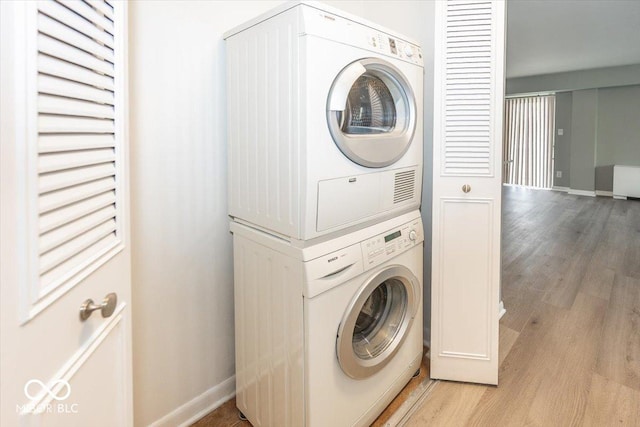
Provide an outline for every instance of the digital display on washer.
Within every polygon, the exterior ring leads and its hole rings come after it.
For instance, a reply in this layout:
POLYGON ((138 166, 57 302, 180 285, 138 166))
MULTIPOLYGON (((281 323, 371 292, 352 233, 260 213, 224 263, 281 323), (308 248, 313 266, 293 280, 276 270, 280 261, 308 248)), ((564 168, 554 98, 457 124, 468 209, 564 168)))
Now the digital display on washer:
POLYGON ((390 38, 389 37, 389 42, 390 50, 392 54, 397 54, 396 43, 394 39, 390 38))
POLYGON ((384 237, 386 243, 396 238, 401 236, 401 231, 399 230, 395 232, 384 237))

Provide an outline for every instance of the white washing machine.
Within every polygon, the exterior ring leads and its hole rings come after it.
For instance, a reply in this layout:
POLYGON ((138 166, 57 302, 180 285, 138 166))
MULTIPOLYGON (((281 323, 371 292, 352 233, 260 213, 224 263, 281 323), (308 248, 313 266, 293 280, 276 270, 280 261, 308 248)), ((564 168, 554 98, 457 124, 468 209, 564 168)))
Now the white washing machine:
POLYGON ((301 248, 268 234, 238 223, 231 223, 234 241, 236 363, 236 400, 238 408, 254 426, 292 427, 369 426, 407 383, 420 366, 423 350, 423 309, 422 300, 423 230, 419 211, 413 211, 383 222, 331 240, 301 248))
POLYGON ((226 33, 227 65, 229 214, 236 221, 248 223, 267 232, 301 240, 307 240, 341 231, 345 233, 419 207, 422 185, 423 143, 423 61, 420 46, 411 39, 341 11, 316 2, 290 2, 226 33))

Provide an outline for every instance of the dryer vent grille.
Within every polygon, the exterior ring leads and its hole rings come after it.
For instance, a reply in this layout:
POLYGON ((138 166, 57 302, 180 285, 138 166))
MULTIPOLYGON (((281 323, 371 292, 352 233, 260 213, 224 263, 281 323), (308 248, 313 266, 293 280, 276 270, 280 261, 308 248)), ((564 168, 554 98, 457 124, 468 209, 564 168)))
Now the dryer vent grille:
POLYGON ((394 198, 393 202, 395 204, 414 198, 415 188, 416 170, 408 170, 410 171, 399 172, 395 174, 394 191, 394 198))

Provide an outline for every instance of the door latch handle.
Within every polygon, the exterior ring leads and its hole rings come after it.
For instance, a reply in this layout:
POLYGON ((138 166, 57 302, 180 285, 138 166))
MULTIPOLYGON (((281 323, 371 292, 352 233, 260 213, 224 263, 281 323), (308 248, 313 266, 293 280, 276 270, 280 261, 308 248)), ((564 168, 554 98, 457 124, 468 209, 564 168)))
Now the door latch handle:
POLYGON ((82 322, 88 319, 95 310, 100 310, 103 318, 107 318, 111 316, 114 312, 117 304, 117 293, 108 293, 104 298, 101 304, 95 304, 92 299, 88 299, 84 301, 80 308, 80 318, 82 322))

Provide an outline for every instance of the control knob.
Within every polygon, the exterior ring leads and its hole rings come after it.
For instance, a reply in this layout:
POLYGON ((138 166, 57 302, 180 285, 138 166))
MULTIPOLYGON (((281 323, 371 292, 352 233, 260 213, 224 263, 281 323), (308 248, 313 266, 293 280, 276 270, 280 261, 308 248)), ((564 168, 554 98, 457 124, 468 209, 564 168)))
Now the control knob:
POLYGON ((404 53, 408 58, 412 57, 414 53, 412 47, 409 45, 405 45, 404 49, 404 53))
POLYGON ((415 241, 417 237, 417 234, 415 230, 411 230, 409 233, 409 238, 411 241, 415 241))

